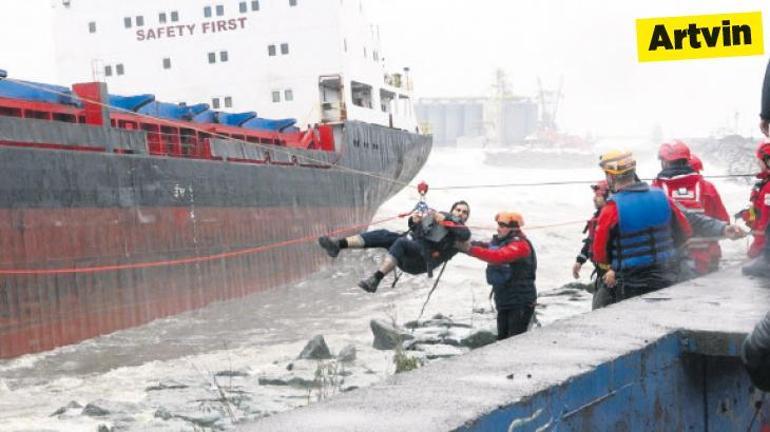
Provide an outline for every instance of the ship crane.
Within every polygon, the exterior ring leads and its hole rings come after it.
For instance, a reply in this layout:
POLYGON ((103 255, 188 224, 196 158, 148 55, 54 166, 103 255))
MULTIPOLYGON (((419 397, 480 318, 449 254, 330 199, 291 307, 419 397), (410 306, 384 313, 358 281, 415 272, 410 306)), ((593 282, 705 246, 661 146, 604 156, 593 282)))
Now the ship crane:
POLYGON ((563 77, 560 78, 558 88, 556 91, 544 89, 540 78, 538 76, 538 97, 540 112, 539 129, 549 131, 557 131, 556 121, 556 117, 561 99, 563 98, 562 85, 563 87, 563 77))

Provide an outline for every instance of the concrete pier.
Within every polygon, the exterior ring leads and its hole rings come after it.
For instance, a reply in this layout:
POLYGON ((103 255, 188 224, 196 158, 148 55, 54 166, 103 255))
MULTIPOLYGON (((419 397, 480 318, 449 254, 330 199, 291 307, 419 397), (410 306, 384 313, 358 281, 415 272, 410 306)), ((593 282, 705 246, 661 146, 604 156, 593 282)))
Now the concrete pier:
POLYGON ((737 357, 741 341, 770 308, 770 281, 748 279, 735 268, 602 309, 560 321, 548 326, 408 373, 398 374, 375 386, 342 394, 329 401, 262 419, 258 423, 241 425, 240 431, 441 431, 458 430, 501 431, 656 430, 665 431, 688 430, 698 431, 757 430, 770 419, 770 398, 752 387, 737 357))

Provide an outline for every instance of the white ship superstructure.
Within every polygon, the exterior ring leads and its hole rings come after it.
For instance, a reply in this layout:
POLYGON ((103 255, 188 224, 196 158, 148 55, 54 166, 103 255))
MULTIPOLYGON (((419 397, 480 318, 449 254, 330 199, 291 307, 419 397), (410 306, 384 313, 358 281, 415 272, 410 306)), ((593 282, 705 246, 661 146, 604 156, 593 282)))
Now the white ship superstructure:
POLYGON ((214 109, 230 111, 257 111, 258 116, 272 118, 296 118, 299 125, 348 120, 357 120, 414 131, 416 124, 411 98, 411 85, 407 68, 399 73, 387 73, 381 49, 379 27, 370 23, 366 16, 369 0, 184 0, 54 0, 58 78, 63 82, 98 80, 107 82, 112 94, 154 93, 160 101, 194 103, 206 102, 214 109))

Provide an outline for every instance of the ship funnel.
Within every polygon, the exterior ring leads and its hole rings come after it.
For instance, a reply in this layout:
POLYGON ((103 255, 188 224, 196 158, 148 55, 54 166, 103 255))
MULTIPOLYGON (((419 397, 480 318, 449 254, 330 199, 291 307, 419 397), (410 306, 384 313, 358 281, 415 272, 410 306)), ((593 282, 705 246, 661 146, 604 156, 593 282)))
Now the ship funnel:
POLYGON ((2 69, 0 69, 0 79, 8 78, 7 77, 7 71, 2 69))

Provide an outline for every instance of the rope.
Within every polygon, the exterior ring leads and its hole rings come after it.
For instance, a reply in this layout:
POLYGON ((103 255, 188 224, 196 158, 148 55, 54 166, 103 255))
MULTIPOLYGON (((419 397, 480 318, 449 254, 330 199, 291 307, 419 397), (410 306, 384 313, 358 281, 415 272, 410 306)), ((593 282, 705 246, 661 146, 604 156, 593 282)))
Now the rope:
POLYGON ((437 277, 422 306, 420 313, 417 318, 416 321, 418 324, 420 319, 423 316, 425 309, 434 291, 435 291, 448 262, 445 261, 437 277))
MULTIPOLYGON (((289 156, 301 157, 309 161, 325 165, 330 163, 327 161, 313 158, 309 156, 296 153, 282 147, 266 144, 250 142, 214 132, 195 126, 190 122, 188 129, 209 135, 212 137, 238 142, 278 152, 282 152, 289 156)), ((120 112, 155 121, 166 125, 176 127, 180 125, 177 122, 132 111, 122 108, 103 103, 104 102, 89 99, 78 96, 81 100, 120 112)), ((388 177, 382 176, 369 172, 333 164, 334 168, 339 170, 345 172, 367 176, 402 186, 402 187, 409 186, 409 183, 399 181, 388 177)), ((6 78, 5 81, 13 82, 17 84, 45 92, 70 98, 74 95, 68 93, 57 91, 53 89, 31 83, 10 78, 6 78)))
MULTIPOLYGON (((47 275, 93 273, 121 270, 139 269, 188 264, 210 261, 245 255, 255 254, 279 247, 287 246, 315 240, 316 235, 309 235, 304 237, 278 242, 261 246, 205 256, 191 257, 176 259, 127 264, 73 268, 43 269, 14 269, 0 270, 0 275, 47 275)), ((384 223, 399 217, 394 216, 375 221, 369 224, 361 224, 340 228, 330 232, 330 235, 384 223)))
MULTIPOLYGON (((432 187, 431 190, 438 191, 445 191, 452 190, 497 188, 520 187, 556 186, 567 185, 594 184, 598 181, 596 180, 568 180, 564 181, 544 182, 511 183, 497 184, 460 185, 455 185, 439 187, 432 187)), ((711 179, 733 178, 750 177, 755 177, 757 173, 753 173, 749 174, 737 174, 715 175, 703 176, 704 178, 711 179)), ((645 178, 640 180, 649 181, 656 180, 654 178, 645 178)))

